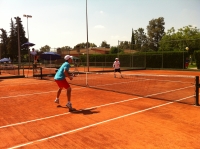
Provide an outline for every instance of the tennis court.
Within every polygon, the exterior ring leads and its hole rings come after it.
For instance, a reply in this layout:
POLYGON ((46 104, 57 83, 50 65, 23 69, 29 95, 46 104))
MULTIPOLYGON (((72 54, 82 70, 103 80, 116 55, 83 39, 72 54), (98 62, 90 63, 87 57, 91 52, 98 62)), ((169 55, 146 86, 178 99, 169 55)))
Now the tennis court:
POLYGON ((195 106, 195 76, 199 75, 198 71, 135 70, 133 71, 122 71, 124 78, 120 78, 118 74, 116 79, 113 77, 113 73, 86 73, 80 74, 71 81, 72 93, 72 106, 78 110, 70 113, 66 107, 66 94, 65 90, 62 91, 60 99, 60 106, 54 103, 56 95, 57 89, 56 83, 50 79, 44 80, 29 78, 7 79, 0 79, 0 103, 1 107, 0 114, 0 148, 56 148, 81 149, 85 148, 90 149, 108 149, 112 148, 116 149, 151 148, 160 148, 165 149, 171 148, 176 149, 184 148, 199 149, 200 140, 199 142, 200 135, 199 131, 200 121, 199 106, 195 106))

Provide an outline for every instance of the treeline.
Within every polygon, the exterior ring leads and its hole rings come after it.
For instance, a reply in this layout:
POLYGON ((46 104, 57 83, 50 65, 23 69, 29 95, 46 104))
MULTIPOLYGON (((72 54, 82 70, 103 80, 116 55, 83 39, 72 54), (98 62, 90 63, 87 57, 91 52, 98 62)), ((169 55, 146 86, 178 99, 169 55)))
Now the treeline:
MULTIPOLYGON (((193 57, 193 52, 200 49, 200 30, 190 25, 181 28, 176 31, 173 27, 165 32, 165 22, 163 17, 158 17, 160 18, 150 20, 147 26, 147 33, 143 30, 145 29, 141 28, 135 29, 137 30, 132 29, 131 37, 131 41, 118 41, 118 45, 114 47, 111 47, 110 44, 103 40, 100 45, 101 47, 110 48, 110 54, 114 54, 118 53, 123 54, 124 50, 129 49, 142 52, 173 51, 181 51, 188 50, 188 53, 193 57)), ((9 57, 13 60, 17 59, 18 53, 18 26, 19 28, 20 45, 26 42, 29 40, 25 36, 25 32, 22 23, 21 19, 19 17, 19 22, 17 25, 17 18, 15 18, 14 21, 11 19, 9 35, 8 36, 7 31, 2 28, 0 36, 1 41, 0 46, 0 53, 1 57, 9 57)), ((89 43, 91 42, 86 43, 82 42, 84 43, 79 43, 73 47, 67 46, 61 47, 57 49, 54 49, 54 51, 58 50, 62 51, 75 49, 78 53, 80 49, 94 47, 98 46, 93 43, 89 43)), ((24 49, 20 46, 21 48, 21 60, 25 62, 28 58, 28 49, 24 49)), ((39 49, 41 53, 42 52, 46 52, 51 51, 51 47, 49 45, 45 45, 39 49)))
MULTIPOLYGON (((21 22, 21 18, 17 17, 18 18, 14 18, 14 22, 12 18, 11 19, 10 28, 9 35, 8 35, 6 30, 2 28, 0 30, 1 30, 0 39, 1 37, 0 50, 1 57, 9 57, 13 60, 16 60, 18 55, 18 26, 19 28, 19 40, 20 44, 26 43, 29 40, 25 37, 25 33, 24 28, 21 22), (19 19, 19 21, 17 24, 17 20, 19 19)), ((20 53, 21 51, 22 59, 27 59, 28 54, 28 50, 24 48, 21 48, 20 53)))

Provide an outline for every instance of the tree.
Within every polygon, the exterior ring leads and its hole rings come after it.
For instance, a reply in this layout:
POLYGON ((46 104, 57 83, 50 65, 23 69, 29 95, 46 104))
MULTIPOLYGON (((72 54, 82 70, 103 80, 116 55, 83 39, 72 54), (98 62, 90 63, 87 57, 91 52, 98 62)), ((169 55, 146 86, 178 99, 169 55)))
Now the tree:
POLYGON ((162 17, 157 18, 159 19, 151 19, 153 20, 149 21, 149 25, 147 27, 147 33, 149 37, 150 42, 149 40, 150 45, 149 43, 150 48, 151 48, 156 51, 158 50, 159 46, 158 42, 159 44, 159 42, 162 38, 165 33, 164 31, 165 29, 164 24, 165 26, 164 18, 162 17))
POLYGON ((64 51, 68 51, 69 54, 71 52, 69 52, 72 48, 69 46, 65 46, 57 49, 57 53, 60 54, 64 52, 64 51))
POLYGON ((186 26, 180 29, 178 29, 178 32, 182 34, 183 43, 183 47, 185 50, 185 47, 189 47, 190 48, 190 52, 193 53, 195 50, 199 50, 200 48, 200 30, 198 29, 196 28, 198 27, 194 27, 191 25, 187 25, 189 26, 186 26))
POLYGON ((120 49, 124 49, 122 50, 126 49, 130 49, 131 47, 131 43, 127 41, 120 41, 120 43, 117 47, 120 49))
POLYGON ((7 57, 8 56, 7 53, 8 55, 7 48, 8 39, 6 30, 2 29, 0 29, 2 33, 0 36, 1 40, 1 46, 0 44, 1 48, 0 46, 1 52, 0 56, 1 55, 3 57, 7 57))
POLYGON ((47 45, 45 45, 45 46, 40 48, 40 51, 45 52, 50 52, 51 47, 47 45))
POLYGON ((135 41, 135 37, 133 29, 132 30, 131 43, 131 50, 134 50, 135 41))
POLYGON ((143 51, 148 48, 148 40, 146 34, 147 33, 145 33, 143 28, 139 28, 138 30, 135 30, 135 42, 136 40, 135 46, 136 50, 143 51))
POLYGON ((93 43, 89 43, 90 47, 98 47, 93 43))
POLYGON ((16 58, 17 53, 18 49, 17 51, 18 43, 17 30, 14 23, 13 22, 12 17, 11 20, 10 26, 11 26, 10 30, 9 41, 7 47, 7 48, 9 55, 11 58, 12 59, 14 60, 14 56, 16 58))
POLYGON ((102 41, 101 46, 101 47, 110 48, 110 44, 106 44, 108 43, 106 41, 102 41))
POLYGON ((176 51, 174 50, 182 51, 186 48, 184 47, 189 47, 189 50, 190 54, 194 52, 196 50, 200 49, 200 30, 195 27, 193 27, 191 25, 178 29, 177 33, 173 27, 167 31, 160 42, 160 50, 171 51, 176 51))
MULTIPOLYGON (((74 45, 74 49, 83 49, 87 48, 87 42, 85 43, 80 43, 75 46, 74 45)), ((98 47, 93 43, 88 42, 88 48, 93 47, 98 47)))
POLYGON ((22 57, 25 57, 23 56, 28 55, 28 51, 27 49, 23 49, 22 50, 21 45, 24 43, 28 41, 26 37, 25 38, 25 33, 24 28, 21 22, 21 18, 16 18, 16 23, 13 22, 12 17, 11 20, 11 24, 9 40, 7 45, 7 49, 9 57, 14 60, 17 59, 18 53, 18 24, 19 26, 19 30, 20 44, 19 42, 20 46, 20 50, 21 50, 20 52, 22 57), (19 21, 17 24, 17 19, 19 19, 19 21))
POLYGON ((178 29, 177 33, 173 27, 169 30, 165 34, 160 42, 160 46, 159 50, 168 51, 185 51, 186 53, 186 47, 188 47, 188 54, 190 55, 191 61, 191 65, 194 59, 194 51, 196 50, 200 50, 200 30, 196 28, 198 27, 194 27, 191 25, 189 25, 182 28, 178 29))
MULTIPOLYGON (((20 46, 22 50, 21 51, 21 55, 28 55, 29 53, 28 54, 28 50, 26 47, 26 49, 21 47, 21 45, 27 42, 28 40, 29 39, 25 37, 25 33, 23 25, 21 19, 19 21, 19 28, 20 42, 20 46)), ((18 25, 16 28, 17 30, 18 25)))
POLYGON ((118 47, 112 46, 110 50, 110 54, 112 54, 123 53, 123 50, 118 47))
POLYGON ((159 50, 166 51, 171 51, 175 50, 176 44, 176 42, 172 42, 170 41, 174 40, 175 36, 175 30, 173 26, 171 29, 167 30, 167 31, 162 38, 159 44, 160 45, 159 50))

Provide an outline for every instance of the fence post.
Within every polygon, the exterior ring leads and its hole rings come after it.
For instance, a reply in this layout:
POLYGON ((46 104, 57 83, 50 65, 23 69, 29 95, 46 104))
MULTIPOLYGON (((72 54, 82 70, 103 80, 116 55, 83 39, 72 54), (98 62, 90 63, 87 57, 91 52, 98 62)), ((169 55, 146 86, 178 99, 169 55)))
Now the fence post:
POLYGON ((40 73, 41 79, 43 79, 42 74, 42 67, 40 67, 40 73))
POLYGON ((199 81, 199 76, 196 76, 196 101, 195 105, 198 106, 199 106, 199 90, 200 86, 199 81))
POLYGON ((24 63, 23 65, 23 76, 24 74, 24 63))

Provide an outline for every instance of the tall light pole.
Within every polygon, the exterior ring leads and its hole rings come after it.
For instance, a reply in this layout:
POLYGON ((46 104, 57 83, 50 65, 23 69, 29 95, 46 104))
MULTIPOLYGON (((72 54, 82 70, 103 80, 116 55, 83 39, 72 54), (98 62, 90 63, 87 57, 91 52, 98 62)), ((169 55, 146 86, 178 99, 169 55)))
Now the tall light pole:
POLYGON ((120 41, 118 39, 118 46, 117 51, 118 49, 117 54, 118 59, 119 57, 119 47, 120 41))
POLYGON ((28 18, 33 18, 31 17, 33 16, 29 15, 24 14, 23 16, 27 18, 27 31, 28 41, 29 43, 29 37, 28 24, 28 18))
POLYGON ((86 1, 86 24, 87 38, 87 46, 86 44, 87 48, 87 70, 89 73, 89 55, 88 42, 88 22, 87 9, 87 0, 86 1))
MULTIPOLYGON (((29 37, 28 24, 28 18, 33 18, 31 17, 33 16, 29 15, 24 14, 23 16, 27 18, 27 31, 28 41, 29 43, 29 37)), ((30 51, 28 46, 28 50, 29 62, 29 66, 30 64, 30 51)))

